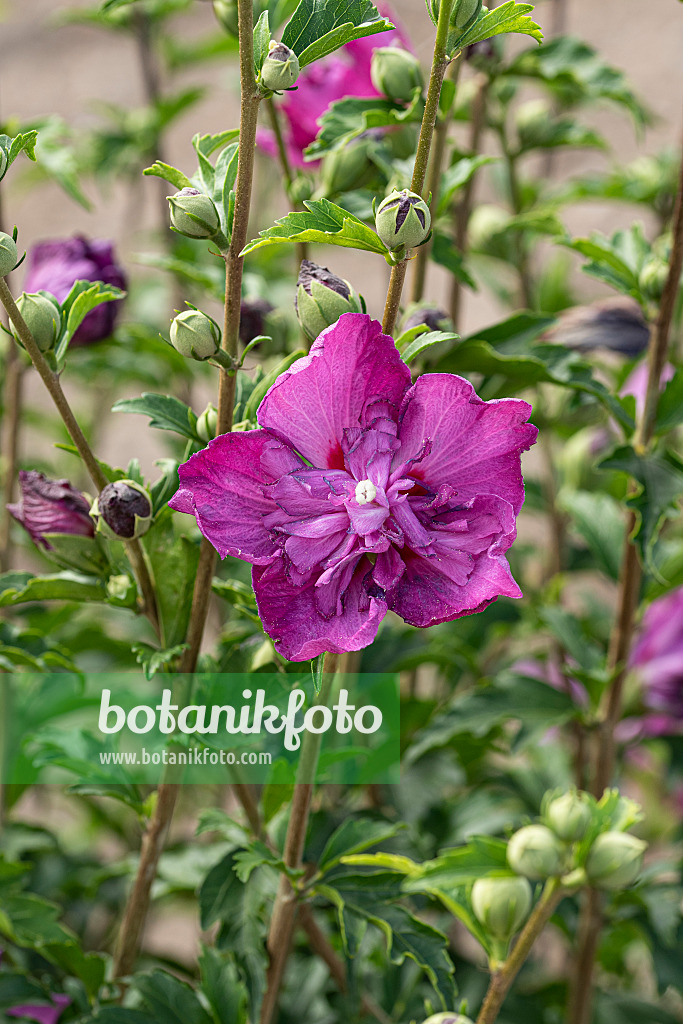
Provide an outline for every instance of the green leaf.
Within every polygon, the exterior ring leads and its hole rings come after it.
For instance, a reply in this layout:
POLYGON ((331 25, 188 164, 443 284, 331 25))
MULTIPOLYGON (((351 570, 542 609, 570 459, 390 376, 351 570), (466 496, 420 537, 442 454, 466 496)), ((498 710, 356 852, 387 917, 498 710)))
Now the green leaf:
POLYGON ((215 949, 205 946, 198 961, 201 975, 201 989, 209 1002, 216 1024, 246 1024, 246 991, 239 977, 235 965, 224 955, 215 949))
POLYGON ((625 473, 639 484, 639 492, 627 500, 626 504, 635 511, 638 520, 634 536, 646 564, 653 569, 652 550, 664 521, 680 515, 679 499, 683 493, 683 463, 673 452, 663 451, 640 455, 630 446, 624 446, 617 449, 601 462, 598 468, 619 471, 625 473))
POLYGON ((297 54, 301 67, 326 56, 350 41, 388 30, 394 27, 392 22, 381 16, 370 0, 302 0, 285 27, 281 40, 297 54))
POLYGON ((92 281, 78 280, 74 284, 65 300, 61 305, 63 312, 66 316, 66 329, 59 342, 55 355, 58 365, 62 361, 70 341, 85 318, 91 311, 104 302, 116 301, 125 297, 126 292, 112 285, 92 281))
POLYGON ((162 631, 161 642, 166 651, 184 642, 189 621, 194 584, 199 557, 199 547, 185 536, 175 537, 172 522, 172 517, 167 511, 141 540, 148 557, 153 578, 156 582, 157 604, 162 631))
POLYGON ((157 159, 151 166, 144 169, 142 173, 146 176, 156 176, 170 183, 179 190, 186 187, 191 187, 191 181, 185 174, 176 168, 157 159))
POLYGON ((120 400, 112 407, 112 411, 118 411, 146 415, 150 417, 150 426, 163 430, 171 431, 192 441, 201 441, 196 431, 197 417, 191 408, 178 399, 172 396, 145 392, 140 397, 120 400))
POLYGON ((502 840, 486 836, 472 836, 465 846, 442 851, 438 857, 420 865, 419 870, 409 876, 404 884, 404 889, 409 892, 424 891, 424 886, 427 882, 432 889, 436 887, 446 890, 470 883, 480 877, 509 871, 507 863, 507 844, 502 840))
POLYGON ((213 1024, 209 1014, 205 1011, 196 994, 190 986, 180 981, 172 975, 160 970, 157 970, 147 975, 135 975, 134 986, 155 1019, 166 1024, 213 1024))
POLYGON ((539 25, 533 21, 529 15, 534 9, 534 4, 518 3, 513 0, 509 0, 490 11, 483 7, 479 17, 473 26, 462 35, 456 37, 452 44, 449 38, 449 46, 456 46, 460 50, 467 46, 489 39, 501 34, 514 33, 527 34, 540 43, 543 39, 543 34, 539 25))
POLYGON ((72 131, 63 119, 55 116, 50 116, 37 123, 38 135, 36 150, 37 170, 44 172, 56 181, 69 197, 88 210, 92 210, 92 204, 82 190, 79 180, 81 169, 81 160, 72 139, 72 131))
POLYGON ((651 248, 644 235, 642 225, 634 224, 629 230, 617 232, 609 239, 599 233, 594 233, 590 239, 582 238, 558 242, 582 255, 589 261, 581 267, 584 272, 608 284, 619 291, 641 301, 642 297, 639 282, 639 274, 651 253, 651 248))
POLYGON ((401 829, 403 825, 371 820, 366 818, 348 818, 339 826, 328 840, 318 862, 320 872, 328 871, 339 863, 342 857, 358 853, 395 836, 401 829))
POLYGON ((172 647, 160 650, 145 644, 138 644, 132 645, 131 650, 136 656, 136 660, 142 667, 147 679, 151 679, 166 666, 170 665, 175 659, 181 655, 188 645, 184 643, 179 643, 172 647))
POLYGON ((271 33, 269 21, 269 13, 266 8, 260 16, 253 30, 254 48, 254 63, 256 76, 258 76, 269 51, 269 45, 271 38, 271 33))
POLYGON ((499 158, 488 156, 478 156, 474 157, 463 157, 446 169, 442 176, 439 192, 438 213, 442 214, 446 212, 450 206, 456 192, 470 180, 482 166, 496 162, 499 158))
POLYGON ((240 255, 244 256, 262 247, 285 242, 301 242, 331 244, 373 252, 384 256, 388 251, 375 232, 356 217, 326 199, 304 201, 305 211, 293 212, 278 220, 274 226, 260 232, 260 238, 249 242, 240 255))
POLYGON ((332 149, 338 148, 347 144, 364 133, 373 129, 409 123, 417 123, 421 120, 424 107, 421 97, 417 95, 411 104, 405 109, 398 108, 388 100, 379 97, 371 98, 363 98, 352 96, 345 97, 332 103, 319 120, 320 130, 316 138, 305 150, 305 158, 309 160, 319 159, 332 149))
POLYGON ((19 134, 13 138, 5 134, 0 134, 0 146, 4 151, 7 158, 7 162, 2 177, 7 173, 11 165, 21 152, 25 152, 28 158, 33 161, 36 161, 35 148, 38 136, 38 132, 34 130, 28 132, 19 134))
POLYGON ((559 494, 559 505, 569 513, 573 525, 586 542, 598 568, 602 570, 610 579, 617 580, 619 576, 625 524, 623 514, 617 502, 610 496, 601 492, 563 491, 559 494))
POLYGON ((433 235, 431 256, 435 263, 444 267, 462 283, 466 285, 474 291, 478 290, 477 284, 470 274, 466 267, 463 253, 457 248, 454 241, 446 234, 436 229, 433 235))
POLYGON ((401 353, 403 360, 407 365, 432 346, 459 339, 459 335, 453 332, 448 332, 434 331, 421 334, 412 341, 401 353))
POLYGON ((683 370, 679 367, 674 376, 667 384, 658 401, 655 431, 659 435, 674 429, 683 423, 683 370))
POLYGON ((249 422, 256 422, 258 407, 269 389, 286 370, 296 361, 306 355, 305 350, 301 349, 287 355, 276 367, 263 377, 252 391, 246 404, 243 417, 249 422))
POLYGON ((45 576, 33 576, 29 573, 7 573, 0 576, 0 607, 12 606, 32 601, 60 600, 82 602, 101 602, 107 600, 106 588, 101 580, 69 571, 45 576))

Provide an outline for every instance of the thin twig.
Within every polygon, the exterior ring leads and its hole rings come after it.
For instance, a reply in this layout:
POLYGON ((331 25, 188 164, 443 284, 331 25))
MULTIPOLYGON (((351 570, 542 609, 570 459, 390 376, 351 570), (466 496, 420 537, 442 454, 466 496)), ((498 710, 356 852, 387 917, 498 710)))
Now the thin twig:
MULTIPOLYGON (((437 118, 442 85, 449 62, 447 54, 447 44, 450 16, 454 0, 442 0, 440 5, 433 58, 427 96, 419 136, 411 186, 413 192, 421 195, 424 187, 433 136, 437 118)), ((392 334, 394 329, 400 306, 400 301, 407 268, 407 258, 392 267, 390 282, 384 311, 382 328, 385 334, 392 334)))
MULTIPOLYGON (((271 1024, 277 1009, 279 995, 293 935, 297 908, 296 893, 287 875, 281 874, 268 933, 267 947, 270 959, 266 982, 266 990, 261 1009, 260 1024, 271 1024)), ((314 786, 313 781, 319 757, 321 738, 319 734, 304 732, 302 742, 283 855, 284 863, 292 870, 298 870, 301 866, 314 786)), ((338 655, 326 653, 323 671, 323 682, 315 704, 327 706, 338 665, 338 655)))

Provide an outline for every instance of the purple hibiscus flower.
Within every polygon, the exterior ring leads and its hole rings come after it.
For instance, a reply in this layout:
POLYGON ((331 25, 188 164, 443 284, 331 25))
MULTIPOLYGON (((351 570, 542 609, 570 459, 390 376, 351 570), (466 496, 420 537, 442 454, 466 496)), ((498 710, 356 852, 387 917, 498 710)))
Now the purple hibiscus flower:
MULTIPOLYGON (((297 167, 306 167, 302 152, 315 140, 319 130, 319 120, 332 103, 347 96, 369 98, 381 95, 371 81, 370 71, 372 55, 376 48, 398 44, 412 51, 412 46, 398 27, 390 32, 386 32, 352 41, 325 59, 306 66, 298 77, 295 91, 286 93, 279 106, 283 121, 283 133, 290 163, 297 167)), ((258 144, 269 154, 277 157, 277 148, 272 133, 265 130, 258 130, 258 144)), ((395 23, 395 18, 388 5, 376 4, 381 13, 395 23)))
POLYGON ((68 996, 57 994, 52 994, 52 1004, 37 1005, 27 1005, 17 1006, 6 1010, 6 1015, 10 1017, 24 1017, 42 1024, 56 1024, 64 1011, 70 1005, 71 1000, 68 996))
MULTIPOLYGON (((35 245, 30 252, 24 290, 28 292, 43 290, 50 292, 61 303, 68 295, 76 280, 99 281, 122 289, 126 287, 126 277, 122 268, 117 264, 112 243, 104 240, 87 240, 81 236, 66 239, 46 241, 35 245)), ((112 335, 121 301, 102 303, 88 314, 76 332, 71 345, 89 345, 112 335)))
POLYGON ((95 533, 93 521, 89 514, 90 506, 86 498, 66 480, 51 481, 43 473, 32 471, 20 471, 21 500, 7 506, 11 514, 27 531, 34 542, 48 550, 52 547, 45 534, 67 534, 93 537, 95 533))
POLYGON ((644 686, 646 703, 653 711, 661 713, 655 716, 656 720, 668 715, 670 725, 679 730, 683 721, 683 587, 679 587, 653 602, 647 609, 643 617, 640 633, 632 653, 631 664, 636 670, 644 686))
POLYGON ((481 401, 468 381, 449 374, 425 374, 414 383, 393 342, 368 315, 348 313, 318 337, 307 356, 296 362, 269 390, 257 411, 261 429, 219 436, 180 468, 180 488, 169 504, 178 511, 195 515, 200 529, 223 558, 229 554, 253 563, 253 584, 263 625, 280 653, 292 661, 308 660, 323 652, 357 651, 371 643, 388 609, 420 628, 481 610, 501 595, 521 597, 504 555, 516 536, 515 519, 525 497, 519 456, 534 443, 538 429, 526 422, 532 408, 522 400, 481 401))

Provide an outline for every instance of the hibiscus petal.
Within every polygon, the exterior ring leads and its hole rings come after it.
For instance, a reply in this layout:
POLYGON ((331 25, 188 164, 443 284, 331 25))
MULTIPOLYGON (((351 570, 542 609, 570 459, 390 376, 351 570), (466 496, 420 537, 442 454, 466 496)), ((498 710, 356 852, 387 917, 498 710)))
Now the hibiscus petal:
POLYGON ((254 566, 252 577, 260 615, 265 629, 273 641, 278 652, 290 661, 306 661, 325 652, 340 653, 362 649, 372 643, 387 609, 386 602, 368 596, 364 588, 364 578, 369 565, 360 565, 344 595, 341 614, 326 618, 318 611, 314 582, 299 588, 292 587, 279 560, 266 567, 254 566))
POLYGON ((313 344, 309 355, 297 361, 268 391, 258 410, 259 423, 293 446, 316 468, 343 469, 342 443, 345 429, 359 425, 367 403, 378 396, 398 407, 410 383, 410 372, 401 359, 392 338, 382 334, 380 324, 364 314, 347 313, 323 332, 313 344))
POLYGON ((399 429, 402 447, 396 458, 402 462, 418 459, 410 468, 410 475, 426 484, 435 491, 446 482, 455 488, 459 503, 479 493, 496 494, 509 501, 517 514, 523 503, 524 491, 520 461, 521 452, 529 449, 536 439, 538 428, 526 422, 532 410, 528 403, 517 399, 503 399, 485 402, 477 396, 471 384, 463 378, 448 374, 424 374, 417 381, 404 398, 399 429), (419 458, 427 442, 428 450, 419 458))
MULTIPOLYGON (((282 449, 282 444, 264 429, 221 435, 179 468, 180 488, 168 505, 175 510, 195 515, 200 530, 224 559, 228 554, 258 564, 266 564, 276 556, 277 550, 263 521, 263 517, 277 508, 267 488, 273 483, 272 475, 263 467, 261 457, 273 448, 282 449)), ((290 450, 279 454, 280 461, 285 456, 290 470, 301 465, 300 461, 290 450)))

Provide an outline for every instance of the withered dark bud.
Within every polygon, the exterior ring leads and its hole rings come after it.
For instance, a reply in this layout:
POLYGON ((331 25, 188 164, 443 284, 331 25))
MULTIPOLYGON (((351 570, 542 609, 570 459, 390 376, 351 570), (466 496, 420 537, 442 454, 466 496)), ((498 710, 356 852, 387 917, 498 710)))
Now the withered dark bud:
POLYGON ((152 510, 149 495, 141 485, 131 480, 118 480, 109 484, 101 491, 92 508, 90 514, 97 520, 98 530, 111 539, 121 539, 128 540, 142 536, 148 529, 151 522, 152 510))

